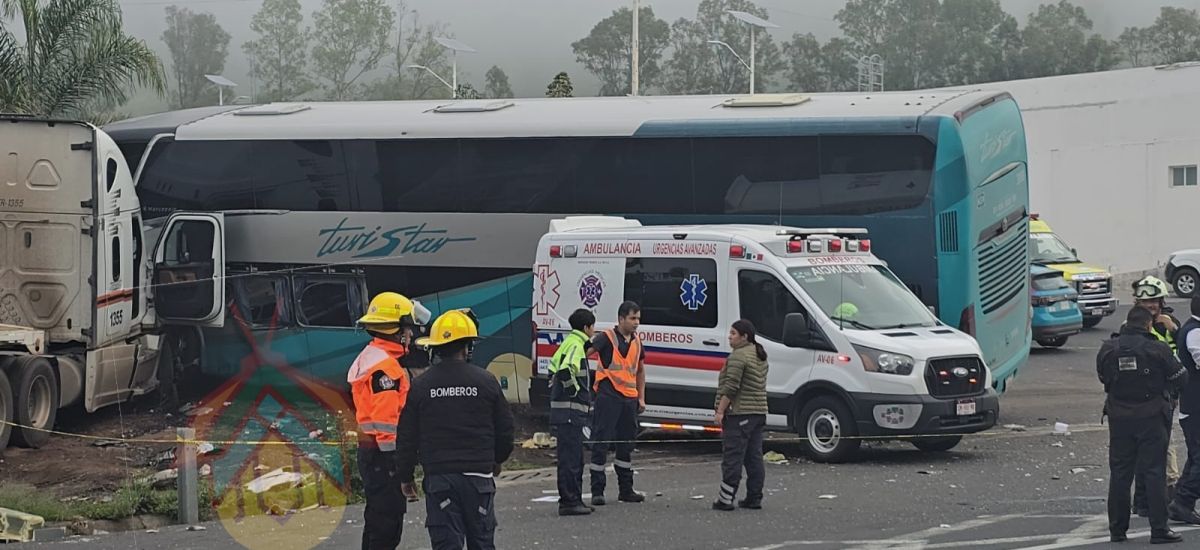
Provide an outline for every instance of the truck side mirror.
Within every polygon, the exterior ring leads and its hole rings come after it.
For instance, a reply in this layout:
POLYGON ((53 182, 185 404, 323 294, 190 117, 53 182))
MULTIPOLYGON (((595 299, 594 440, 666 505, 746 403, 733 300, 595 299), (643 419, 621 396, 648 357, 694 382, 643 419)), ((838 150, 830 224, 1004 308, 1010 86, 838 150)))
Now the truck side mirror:
POLYGON ((797 348, 808 348, 812 347, 812 334, 809 323, 809 319, 806 313, 791 313, 786 315, 784 320, 783 335, 783 344, 788 347, 797 348))
POLYGON ((1078 253, 1076 248, 1071 248, 1071 250, 1072 254, 1076 257, 1078 257, 1078 253))

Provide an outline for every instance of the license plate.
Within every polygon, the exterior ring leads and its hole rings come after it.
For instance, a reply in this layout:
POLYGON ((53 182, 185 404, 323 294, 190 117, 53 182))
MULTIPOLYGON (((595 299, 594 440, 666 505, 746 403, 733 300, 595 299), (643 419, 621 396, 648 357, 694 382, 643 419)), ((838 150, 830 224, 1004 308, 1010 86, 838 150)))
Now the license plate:
POLYGON ((1105 315, 1103 314, 1105 313, 1104 309, 1093 309, 1088 312, 1092 315, 1099 316, 1105 315))
POLYGON ((976 414, 976 402, 973 400, 967 399, 969 400, 959 400, 957 403, 957 416, 967 416, 976 414))

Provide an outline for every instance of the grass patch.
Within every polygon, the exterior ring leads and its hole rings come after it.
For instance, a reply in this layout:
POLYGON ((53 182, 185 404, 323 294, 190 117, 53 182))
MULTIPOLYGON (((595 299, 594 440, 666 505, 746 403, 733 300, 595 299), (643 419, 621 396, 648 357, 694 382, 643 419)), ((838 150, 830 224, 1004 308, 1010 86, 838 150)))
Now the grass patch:
POLYGON ((112 499, 104 502, 96 500, 69 500, 64 502, 51 492, 40 490, 28 485, 8 484, 0 488, 0 506, 40 516, 49 521, 68 521, 80 517, 96 520, 116 520, 143 514, 175 516, 178 510, 178 498, 175 491, 154 489, 147 484, 135 483, 120 488, 112 494, 112 499))

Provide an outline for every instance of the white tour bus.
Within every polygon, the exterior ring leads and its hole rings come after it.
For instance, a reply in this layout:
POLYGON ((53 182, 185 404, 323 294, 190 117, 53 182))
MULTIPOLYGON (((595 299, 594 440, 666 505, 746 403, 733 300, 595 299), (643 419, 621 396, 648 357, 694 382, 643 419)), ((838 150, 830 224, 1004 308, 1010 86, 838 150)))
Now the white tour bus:
POLYGON ((998 397, 978 345, 972 337, 941 323, 874 254, 864 229, 806 229, 759 225, 646 226, 620 217, 582 216, 554 220, 538 246, 534 271, 533 317, 537 336, 534 353, 539 377, 545 377, 550 358, 570 329, 566 319, 579 307, 596 313, 598 331, 615 325, 619 303, 630 299, 641 306, 642 323, 638 332, 646 351, 647 409, 641 420, 643 427, 713 431, 713 408, 718 374, 730 349, 726 337, 731 324, 742 317, 753 322, 770 359, 768 428, 795 431, 807 441, 805 448, 816 461, 844 461, 856 452, 863 436, 908 437, 919 449, 941 451, 952 448, 967 434, 991 428, 999 415, 998 397))

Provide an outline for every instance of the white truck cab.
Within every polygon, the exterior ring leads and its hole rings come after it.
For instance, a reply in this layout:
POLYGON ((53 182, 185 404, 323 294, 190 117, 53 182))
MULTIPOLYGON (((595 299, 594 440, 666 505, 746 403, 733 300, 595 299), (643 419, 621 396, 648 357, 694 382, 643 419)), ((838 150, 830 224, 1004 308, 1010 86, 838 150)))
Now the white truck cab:
POLYGON ((963 435, 988 429, 996 423, 1000 405, 975 339, 941 323, 872 252, 869 237, 864 229, 811 229, 758 225, 647 226, 618 217, 586 216, 554 220, 538 246, 534 269, 532 316, 535 327, 535 378, 531 383, 531 402, 545 401, 547 368, 554 351, 570 329, 566 319, 579 307, 595 312, 598 331, 615 325, 618 305, 629 299, 641 305, 639 334, 646 352, 647 408, 641 419, 643 427, 714 431, 713 414, 718 375, 730 350, 727 333, 733 321, 744 318, 752 321, 768 354, 769 429, 796 430, 815 461, 841 461, 852 457, 864 437, 908 437, 920 449, 941 451, 955 447, 963 435))
POLYGON ((144 221, 132 176, 118 146, 108 135, 90 124, 13 115, 0 116, 0 280, 0 421, 0 453, 11 440, 21 446, 37 448, 47 441, 59 409, 78 404, 89 412, 150 392, 174 380, 171 339, 162 337, 169 327, 221 326, 224 313, 224 219, 221 213, 176 213, 152 228, 144 221))

